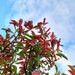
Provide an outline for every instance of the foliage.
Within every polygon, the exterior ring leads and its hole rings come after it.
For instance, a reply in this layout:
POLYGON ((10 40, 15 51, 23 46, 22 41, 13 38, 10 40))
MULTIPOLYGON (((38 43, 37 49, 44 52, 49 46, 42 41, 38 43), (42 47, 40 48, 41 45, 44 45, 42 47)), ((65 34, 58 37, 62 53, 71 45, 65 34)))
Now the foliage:
POLYGON ((57 61, 61 58, 63 57, 64 58, 68 60, 68 58, 64 55, 60 49, 61 43, 60 45, 61 39, 58 40, 55 35, 54 32, 50 32, 50 28, 48 29, 46 29, 45 25, 49 23, 47 22, 46 21, 46 17, 45 19, 44 17, 43 22, 38 22, 37 25, 33 25, 33 21, 30 21, 26 22, 25 20, 24 25, 23 23, 22 25, 23 21, 21 18, 18 22, 14 20, 11 20, 10 24, 12 24, 14 28, 14 31, 9 28, 8 29, 2 28, 6 33, 5 38, 1 35, 0 36, 0 75, 32 75, 30 74, 35 75, 37 75, 37 73, 39 73, 38 75, 43 74, 48 75, 47 70, 50 70, 54 65, 56 70, 55 75, 58 75, 59 73, 58 68, 56 64, 56 60, 57 61), (19 66, 19 69, 16 67, 19 66))
POLYGON ((75 66, 68 65, 71 70, 67 70, 69 71, 71 75, 75 75, 75 66))

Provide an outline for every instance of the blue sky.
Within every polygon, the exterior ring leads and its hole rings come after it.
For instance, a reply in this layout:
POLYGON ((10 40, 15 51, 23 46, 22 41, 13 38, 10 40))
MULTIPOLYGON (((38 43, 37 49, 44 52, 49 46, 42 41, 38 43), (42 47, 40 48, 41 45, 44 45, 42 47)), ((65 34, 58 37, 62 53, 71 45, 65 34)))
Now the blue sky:
MULTIPOLYGON (((69 60, 67 61, 64 59, 61 60, 56 63, 59 64, 61 71, 67 73, 69 75, 70 75, 67 70, 70 69, 67 66, 68 64, 75 65, 75 59, 74 61, 75 57, 75 0, 1 0, 0 3, 0 29, 4 27, 7 28, 12 26, 8 24, 10 23, 8 22, 12 19, 13 19, 17 20, 21 18, 25 20, 23 21, 33 20, 35 25, 38 21, 42 21, 42 20, 44 17, 48 19, 46 20, 50 23, 46 26, 49 28, 51 28, 51 31, 54 31, 57 37, 62 39, 62 42, 60 42, 64 45, 62 49, 63 51, 64 54, 65 52, 65 56, 66 54, 69 60)), ((50 75, 52 75, 54 71, 54 68, 50 71, 50 75)), ((5 33, 0 30, 0 33, 3 34, 5 33)))

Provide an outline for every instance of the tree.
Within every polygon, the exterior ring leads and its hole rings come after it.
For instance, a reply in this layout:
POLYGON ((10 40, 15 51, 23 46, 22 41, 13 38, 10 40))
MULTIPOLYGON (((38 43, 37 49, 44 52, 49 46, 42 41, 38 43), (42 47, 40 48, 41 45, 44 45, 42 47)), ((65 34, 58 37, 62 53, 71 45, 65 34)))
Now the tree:
POLYGON ((43 74, 48 75, 47 70, 50 70, 54 65, 56 70, 55 75, 58 75, 59 73, 58 66, 57 68, 56 61, 57 61, 62 57, 63 57, 68 60, 68 58, 64 55, 60 49, 61 43, 61 39, 57 39, 54 33, 55 32, 50 32, 50 28, 48 29, 46 29, 46 24, 48 24, 48 22, 46 22, 46 17, 45 19, 44 17, 43 22, 38 22, 37 25, 33 25, 33 21, 30 21, 26 22, 25 20, 24 24, 22 24, 23 20, 21 18, 18 22, 14 20, 11 20, 10 24, 12 24, 14 28, 14 31, 9 28, 8 29, 2 28, 6 33, 5 38, 1 35, 0 36, 0 74, 3 75, 38 75, 42 74, 43 75, 43 74), (19 65, 19 70, 18 68, 19 65))

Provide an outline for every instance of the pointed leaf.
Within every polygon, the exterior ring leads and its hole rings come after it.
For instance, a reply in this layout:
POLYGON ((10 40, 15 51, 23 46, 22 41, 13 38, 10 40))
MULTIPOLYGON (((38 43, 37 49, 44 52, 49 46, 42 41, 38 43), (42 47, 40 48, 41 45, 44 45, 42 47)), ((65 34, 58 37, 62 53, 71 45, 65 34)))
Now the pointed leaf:
POLYGON ((65 55, 61 53, 57 53, 56 55, 64 58, 67 60, 69 59, 65 56, 65 55))
POLYGON ((75 73, 71 70, 67 70, 69 71, 71 75, 75 75, 75 73))
POLYGON ((24 35, 30 38, 32 38, 32 36, 28 34, 26 34, 24 35))
POLYGON ((6 39, 7 39, 11 36, 9 34, 6 34, 6 39))
POLYGON ((24 57, 24 53, 25 52, 21 51, 17 54, 20 56, 24 58, 25 56, 24 57))
POLYGON ((33 36, 35 35, 35 32, 33 31, 31 31, 33 36))
POLYGON ((49 75, 49 73, 44 74, 47 75, 49 75))
POLYGON ((32 59, 30 59, 29 64, 29 70, 32 71, 33 71, 33 64, 32 59))
POLYGON ((14 64, 13 66, 12 64, 13 70, 15 73, 16 75, 17 71, 17 68, 14 64))
POLYGON ((75 69, 72 67, 74 66, 68 65, 71 70, 75 73, 75 69))
POLYGON ((68 74, 62 73, 62 75, 66 75, 68 74))
POLYGON ((58 68, 56 64, 55 63, 56 74, 58 74, 58 68))

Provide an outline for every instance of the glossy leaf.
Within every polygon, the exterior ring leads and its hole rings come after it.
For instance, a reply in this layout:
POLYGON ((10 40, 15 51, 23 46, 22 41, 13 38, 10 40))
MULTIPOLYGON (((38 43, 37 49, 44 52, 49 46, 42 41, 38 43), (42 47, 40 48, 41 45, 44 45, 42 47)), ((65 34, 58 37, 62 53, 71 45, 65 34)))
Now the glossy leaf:
POLYGON ((56 74, 58 74, 58 68, 56 64, 55 63, 56 74))
POLYGON ((32 68, 33 64, 33 63, 31 59, 29 61, 29 70, 32 71, 33 71, 33 66, 32 68))
POLYGON ((19 56, 24 58, 25 56, 24 57, 24 52, 23 51, 19 51, 21 52, 17 53, 19 56))
POLYGON ((75 75, 75 73, 71 70, 67 70, 69 71, 71 75, 75 75))
POLYGON ((16 50, 20 51, 18 50, 24 45, 20 42, 18 42, 16 46, 16 50))
POLYGON ((75 69, 72 67, 74 66, 68 65, 71 70, 75 73, 75 69))
POLYGON ((17 66, 16 65, 12 65, 13 69, 13 70, 15 73, 16 75, 17 73, 17 66))
POLYGON ((65 55, 61 53, 57 53, 56 55, 60 57, 62 57, 66 59, 67 61, 68 59, 65 55))
POLYGON ((7 39, 11 36, 9 34, 6 34, 6 39, 7 39))
POLYGON ((62 75, 66 75, 68 74, 62 73, 62 75))
POLYGON ((32 35, 26 34, 24 35, 30 38, 32 38, 32 35))

